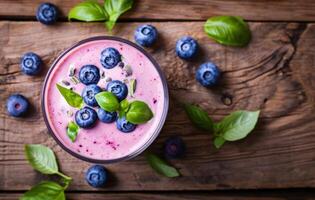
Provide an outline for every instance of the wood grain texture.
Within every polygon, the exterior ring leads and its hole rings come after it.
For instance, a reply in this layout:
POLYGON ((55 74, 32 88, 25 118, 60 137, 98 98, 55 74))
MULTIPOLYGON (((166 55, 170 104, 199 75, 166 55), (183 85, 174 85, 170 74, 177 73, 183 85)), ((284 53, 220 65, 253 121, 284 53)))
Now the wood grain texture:
MULTIPOLYGON (((262 193, 257 191, 256 194, 252 192, 247 193, 219 194, 207 193, 201 192, 197 194, 195 193, 166 193, 159 194, 155 193, 102 193, 93 193, 95 194, 87 193, 66 193, 67 200, 120 200, 143 200, 147 199, 156 200, 206 200, 210 199, 221 200, 283 200, 287 199, 302 200, 314 200, 314 193, 294 193, 290 192, 286 193, 279 192, 279 193, 266 192, 262 193)), ((19 193, 2 193, 0 196, 1 200, 16 200, 23 194, 19 193)))
MULTIPOLYGON (((276 1, 272 0, 240 0, 242 1, 236 0, 185 0, 135 0, 135 7, 129 12, 121 18, 126 19, 146 20, 151 19, 160 20, 204 20, 214 15, 239 15, 248 20, 265 21, 315 21, 315 16, 314 10, 315 8, 315 1, 311 0, 302 0, 298 1, 294 0, 280 0, 276 1)), ((38 4, 44 1, 38 0, 0 0, 0 16, 4 17, 7 16, 34 17, 38 4)), ((59 7, 63 16, 66 16, 69 10, 82 0, 49 0, 59 7)))
MULTIPOLYGON (((236 189, 307 187, 315 187, 315 114, 314 110, 315 88, 314 41, 315 24, 277 23, 251 23, 250 27, 253 33, 253 40, 247 48, 230 48, 212 42, 202 31, 202 22, 170 22, 168 23, 153 23, 160 32, 159 42, 154 48, 148 49, 158 61, 168 80, 171 100, 169 114, 165 125, 158 139, 151 147, 151 151, 160 152, 163 141, 169 136, 181 135, 187 144, 187 154, 184 159, 171 161, 180 171, 183 176, 173 179, 161 177, 151 170, 142 156, 126 162, 106 166, 112 174, 110 184, 102 190, 110 191, 195 190, 236 189), (201 105, 216 121, 236 109, 261 109, 262 112, 257 129, 243 141, 226 144, 219 152, 212 147, 212 135, 198 130, 193 127, 180 105, 187 102, 201 105), (219 66, 223 73, 219 86, 212 89, 203 88, 194 80, 194 71, 199 64, 210 59, 219 66), (196 38, 201 46, 201 53, 197 61, 185 62, 176 57, 174 47, 176 40, 182 35, 190 35, 196 38)), ((0 139, 0 190, 25 190, 47 177, 35 172, 26 162, 22 147, 26 143, 40 143, 50 146, 57 154, 61 168, 64 173, 73 177, 74 181, 69 189, 73 191, 95 191, 84 182, 84 173, 90 164, 72 157, 63 151, 48 134, 41 114, 40 101, 40 90, 46 72, 56 56, 63 50, 79 40, 96 35, 107 35, 102 24, 98 23, 87 24, 81 23, 61 23, 54 27, 47 27, 34 22, 0 22, 0 139), (28 97, 33 107, 29 118, 17 119, 7 116, 5 109, 5 101, 9 95, 18 92, 28 97), (33 77, 22 75, 19 69, 20 56, 27 51, 37 52, 45 62, 45 69, 41 76, 33 77)), ((132 40, 133 31, 138 23, 118 24, 113 34, 132 40)))

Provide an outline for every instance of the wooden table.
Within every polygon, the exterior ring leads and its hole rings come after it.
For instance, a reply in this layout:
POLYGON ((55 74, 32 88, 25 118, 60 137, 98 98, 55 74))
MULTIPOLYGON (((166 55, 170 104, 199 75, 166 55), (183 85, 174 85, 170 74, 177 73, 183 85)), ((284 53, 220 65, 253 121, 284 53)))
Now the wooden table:
POLYGON ((41 175, 32 169, 25 159, 23 147, 27 143, 37 143, 48 145, 56 152, 62 171, 75 179, 67 192, 68 199, 183 199, 268 199, 315 199, 315 157, 315 23, 315 0, 249 1, 221 0, 147 0, 137 1, 134 9, 122 17, 112 33, 107 32, 102 23, 68 23, 65 16, 69 9, 79 1, 68 0, 50 0, 62 10, 64 16, 60 22, 53 26, 44 26, 37 22, 34 15, 36 9, 41 0, 0 0, 0 185, 0 199, 16 199, 33 185, 49 177, 41 175), (53 60, 60 52, 79 40, 93 36, 111 34, 132 40, 135 27, 144 23, 150 23, 157 27, 160 34, 158 45, 149 50, 160 64, 167 78, 170 90, 170 109, 166 123, 157 141, 151 146, 151 150, 159 152, 164 140, 171 135, 181 135, 188 145, 187 157, 171 162, 179 169, 183 176, 175 179, 164 178, 152 171, 142 155, 130 161, 106 166, 113 174, 108 187, 98 190, 89 187, 84 180, 84 172, 91 164, 78 160, 62 150, 48 134, 41 112, 40 101, 40 91, 45 74, 53 60), (180 105, 184 102, 195 103, 206 109, 216 121, 236 109, 261 109, 262 113, 257 129, 245 140, 227 144, 219 151, 215 150, 212 145, 212 136, 193 127, 180 105), (203 31, 203 25, 206 19, 214 15, 240 15, 249 22, 253 37, 249 46, 245 48, 231 48, 214 43, 203 31), (224 73, 218 87, 211 89, 202 88, 194 79, 194 71, 199 64, 208 60, 215 62, 224 73), (202 48, 202 55, 193 62, 182 61, 174 54, 174 45, 177 39, 184 35, 190 35, 197 39, 202 48), (21 93, 30 99, 32 111, 28 118, 18 119, 6 115, 5 102, 8 96, 13 93, 21 93), (33 78, 21 74, 19 67, 20 55, 28 51, 37 52, 45 61, 45 71, 39 76, 33 78))

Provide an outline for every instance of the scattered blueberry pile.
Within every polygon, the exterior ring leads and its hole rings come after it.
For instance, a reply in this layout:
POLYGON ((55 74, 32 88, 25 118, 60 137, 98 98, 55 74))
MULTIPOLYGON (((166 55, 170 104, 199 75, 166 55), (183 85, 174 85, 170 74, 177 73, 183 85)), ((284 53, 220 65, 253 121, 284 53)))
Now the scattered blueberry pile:
MULTIPOLYGON (((96 123, 97 119, 104 123, 109 123, 116 122, 117 129, 123 132, 128 133, 134 131, 137 125, 127 122, 125 118, 118 118, 116 112, 108 112, 100 108, 98 108, 97 113, 92 107, 99 107, 95 98, 95 95, 103 91, 97 84, 101 78, 100 71, 95 65, 85 65, 81 67, 79 74, 79 78, 80 82, 86 85, 83 90, 81 95, 86 105, 89 105, 82 108, 75 113, 75 121, 78 126, 82 128, 92 128, 96 123)), ((105 49, 101 52, 100 61, 103 67, 107 69, 111 69, 117 66, 121 63, 121 54, 114 48, 110 47, 105 49)), ((114 94, 120 102, 128 96, 128 88, 126 84, 118 80, 113 80, 107 83, 106 90, 114 94)))
MULTIPOLYGON (((214 63, 210 62, 202 63, 197 70, 196 75, 196 79, 199 83, 205 87, 210 87, 216 85, 220 76, 220 71, 218 67, 214 63)), ((197 41, 193 38, 189 36, 185 36, 177 40, 175 48, 176 55, 182 59, 189 61, 197 57, 199 47, 197 41)), ((153 45, 156 41, 158 36, 157 29, 151 25, 140 25, 136 30, 134 34, 135 42, 144 47, 149 47, 153 45)))

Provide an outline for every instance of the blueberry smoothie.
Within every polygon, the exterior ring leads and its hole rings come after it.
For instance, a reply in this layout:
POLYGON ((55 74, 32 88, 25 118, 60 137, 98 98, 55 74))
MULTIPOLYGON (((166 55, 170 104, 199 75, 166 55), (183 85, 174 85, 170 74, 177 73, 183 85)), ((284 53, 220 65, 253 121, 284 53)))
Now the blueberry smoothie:
POLYGON ((128 159, 142 152, 155 139, 164 123, 168 108, 168 93, 165 79, 155 61, 144 50, 132 43, 119 38, 109 37, 98 37, 85 40, 66 51, 55 61, 46 78, 42 98, 45 121, 53 137, 62 147, 73 155, 87 161, 96 162, 111 162, 128 159))

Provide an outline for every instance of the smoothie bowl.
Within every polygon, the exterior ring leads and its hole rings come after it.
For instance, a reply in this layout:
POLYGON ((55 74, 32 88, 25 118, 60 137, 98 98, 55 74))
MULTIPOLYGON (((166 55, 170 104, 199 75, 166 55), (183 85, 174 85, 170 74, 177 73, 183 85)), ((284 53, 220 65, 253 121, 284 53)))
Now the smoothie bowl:
POLYGON ((168 109, 169 99, 166 81, 158 65, 153 58, 140 47, 133 43, 124 39, 113 37, 102 36, 85 39, 76 44, 64 52, 55 60, 46 77, 42 92, 42 106, 44 119, 51 135, 63 149, 79 159, 95 163, 112 163, 133 158, 145 150, 154 140, 158 135, 165 121, 168 109))

